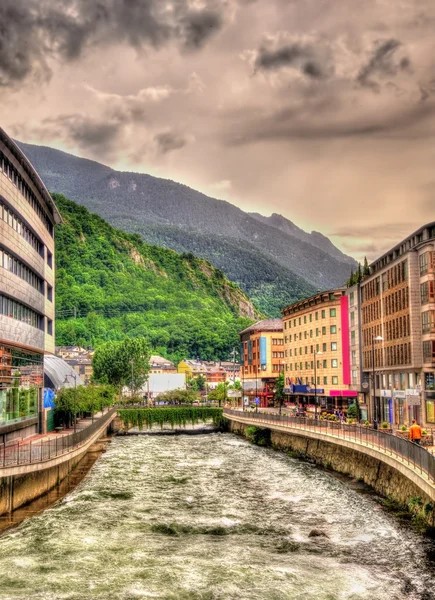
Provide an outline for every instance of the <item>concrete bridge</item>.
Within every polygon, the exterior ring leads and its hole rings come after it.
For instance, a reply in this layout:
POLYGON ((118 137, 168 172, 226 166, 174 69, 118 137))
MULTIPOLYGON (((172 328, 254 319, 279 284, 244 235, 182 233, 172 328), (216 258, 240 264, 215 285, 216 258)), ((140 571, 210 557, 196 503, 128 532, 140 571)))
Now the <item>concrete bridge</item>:
POLYGON ((435 526, 435 457, 424 448, 397 436, 357 425, 349 425, 332 422, 262 413, 256 413, 225 409, 224 416, 228 419, 230 431, 246 435, 247 428, 254 426, 270 431, 270 442, 273 447, 292 452, 297 456, 309 458, 319 464, 364 482, 384 496, 392 499, 399 504, 407 507, 426 521, 431 526, 435 526))

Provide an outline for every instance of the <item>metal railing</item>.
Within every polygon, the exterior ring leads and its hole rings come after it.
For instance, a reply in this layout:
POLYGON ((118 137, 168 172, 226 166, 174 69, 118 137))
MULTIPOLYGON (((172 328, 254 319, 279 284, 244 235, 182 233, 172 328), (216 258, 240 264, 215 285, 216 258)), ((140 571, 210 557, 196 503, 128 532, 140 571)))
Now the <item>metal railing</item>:
POLYGON ((1 468, 31 464, 43 462, 64 454, 68 453, 78 448, 89 440, 89 438, 103 426, 109 423, 116 411, 115 406, 87 427, 68 435, 56 434, 56 436, 47 440, 34 440, 26 441, 20 440, 15 443, 7 443, 0 444, 0 476, 1 474, 1 468))
POLYGON ((394 457, 418 471, 427 476, 430 482, 435 483, 435 457, 423 447, 393 434, 359 425, 349 425, 338 422, 310 419, 303 417, 295 417, 257 412, 252 412, 228 409, 224 409, 224 416, 232 416, 265 424, 274 424, 295 429, 300 429, 358 443, 362 446, 373 448, 380 451, 389 456, 394 457))

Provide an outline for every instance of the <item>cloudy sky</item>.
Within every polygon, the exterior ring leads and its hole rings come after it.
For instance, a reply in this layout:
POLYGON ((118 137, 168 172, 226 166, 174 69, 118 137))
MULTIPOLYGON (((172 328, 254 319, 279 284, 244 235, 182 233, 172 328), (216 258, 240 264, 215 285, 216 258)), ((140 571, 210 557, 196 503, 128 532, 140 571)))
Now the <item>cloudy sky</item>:
POLYGON ((125 170, 134 170, 180 181, 215 197, 227 199, 243 209, 264 214, 280 213, 305 229, 322 231, 348 254, 373 258, 421 225, 435 218, 435 0, 0 0, 0 99, 2 127, 21 141, 48 145, 125 170))

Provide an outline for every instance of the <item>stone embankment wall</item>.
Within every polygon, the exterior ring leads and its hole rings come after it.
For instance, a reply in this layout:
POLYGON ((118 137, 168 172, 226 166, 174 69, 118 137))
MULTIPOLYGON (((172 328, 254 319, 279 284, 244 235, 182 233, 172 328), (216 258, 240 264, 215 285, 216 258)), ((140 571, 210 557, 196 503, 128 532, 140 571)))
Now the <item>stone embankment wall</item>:
POLYGON ((112 429, 110 422, 94 440, 85 445, 82 452, 72 452, 68 455, 54 459, 55 464, 46 468, 41 468, 41 463, 35 463, 33 471, 2 476, 0 471, 0 516, 9 513, 42 496, 60 484, 79 464, 85 457, 88 452, 101 452, 108 442, 107 431, 112 429))
MULTIPOLYGON (((322 466, 363 482, 371 487, 381 495, 392 500, 399 505, 409 510, 423 520, 431 527, 435 526, 433 502, 416 484, 391 466, 373 457, 341 445, 290 433, 285 433, 271 429, 271 444, 273 448, 292 453, 297 457, 309 459, 322 466)), ((246 430, 250 425, 229 420, 229 430, 234 433, 245 435, 246 430)))

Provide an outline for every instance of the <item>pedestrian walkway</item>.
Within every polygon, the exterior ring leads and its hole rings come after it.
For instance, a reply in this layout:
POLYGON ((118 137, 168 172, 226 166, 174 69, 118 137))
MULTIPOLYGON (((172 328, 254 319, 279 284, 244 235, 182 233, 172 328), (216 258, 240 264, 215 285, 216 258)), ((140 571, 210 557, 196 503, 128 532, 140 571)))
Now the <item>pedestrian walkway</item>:
POLYGON ((109 424, 116 414, 116 408, 112 408, 104 413, 99 413, 95 414, 94 419, 90 418, 77 420, 75 433, 73 427, 62 431, 36 435, 20 440, 10 442, 0 445, 0 477, 2 468, 43 462, 60 455, 71 452, 87 442, 91 436, 103 426, 109 424))

